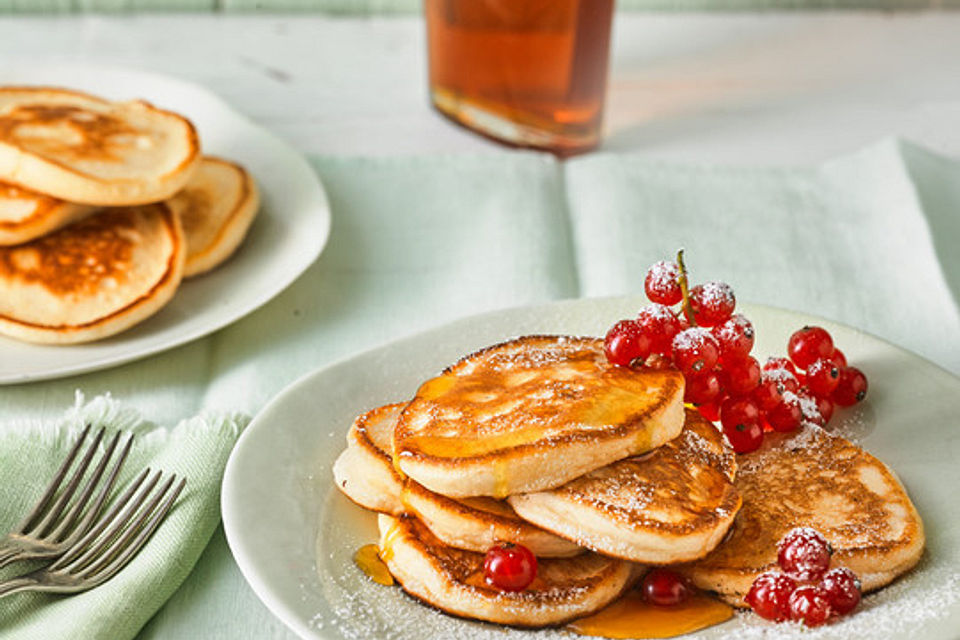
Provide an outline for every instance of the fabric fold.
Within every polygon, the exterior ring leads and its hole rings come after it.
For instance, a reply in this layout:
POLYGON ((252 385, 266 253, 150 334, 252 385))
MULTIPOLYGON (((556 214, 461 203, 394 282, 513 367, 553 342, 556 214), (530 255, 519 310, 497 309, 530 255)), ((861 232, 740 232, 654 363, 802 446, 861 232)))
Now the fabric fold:
MULTIPOLYGON (((30 421, 0 420, 0 531, 9 531, 33 506, 86 423, 107 428, 109 434, 121 429, 135 434, 135 440, 112 495, 116 497, 134 476, 147 467, 187 478, 186 486, 164 521, 134 559, 112 579, 94 589, 71 596, 36 593, 12 594, 0 601, 0 635, 6 640, 50 638, 133 638, 190 573, 220 521, 219 496, 221 478, 228 455, 248 419, 240 414, 204 412, 167 429, 150 423, 134 409, 105 394, 88 401, 78 391, 76 404, 54 425, 30 421)), ((12 577, 28 568, 19 563, 3 569, 0 578, 12 577)))

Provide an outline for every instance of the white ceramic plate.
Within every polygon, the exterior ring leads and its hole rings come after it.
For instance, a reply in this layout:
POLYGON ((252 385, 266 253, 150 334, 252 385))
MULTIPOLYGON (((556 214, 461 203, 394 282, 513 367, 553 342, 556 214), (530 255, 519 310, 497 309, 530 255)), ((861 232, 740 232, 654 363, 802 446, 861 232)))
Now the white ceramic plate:
MULTIPOLYGON (((383 346, 309 374, 278 395, 253 421, 236 445, 227 466, 222 489, 223 519, 229 545, 247 581, 270 610, 301 637, 318 639, 375 638, 516 638, 575 637, 564 630, 528 632, 452 618, 418 603, 395 588, 382 587, 366 579, 350 560, 353 552, 363 544, 377 541, 375 517, 349 502, 334 488, 330 467, 345 445, 345 434, 354 416, 368 408, 411 397, 419 383, 470 351, 517 335, 535 333, 601 334, 617 319, 631 316, 644 303, 636 297, 562 302, 477 316, 383 346)), ((758 340, 754 352, 763 358, 784 352, 789 333, 807 323, 826 327, 851 361, 866 372, 870 385, 868 400, 856 408, 838 411, 833 424, 890 465, 901 477, 926 522, 929 552, 916 571, 866 600, 858 613, 838 623, 808 633, 788 625, 773 627, 748 614, 700 633, 704 638, 815 637, 955 638, 960 625, 960 509, 955 495, 960 482, 960 431, 956 430, 960 381, 929 362, 871 336, 831 322, 768 307, 740 305, 757 328, 758 340)))
POLYGON ((103 341, 73 346, 37 346, 0 337, 0 385, 54 378, 109 367, 172 348, 215 331, 253 311, 284 289, 315 260, 326 243, 331 222, 327 199, 320 182, 303 157, 286 144, 241 115, 215 95, 196 85, 167 77, 140 72, 84 66, 35 66, 8 64, 0 72, 0 84, 47 85, 68 87, 119 100, 144 98, 158 106, 179 112, 192 120, 199 132, 204 153, 219 155, 243 164, 260 184, 262 207, 243 245, 232 258, 212 272, 184 282, 171 302, 158 313, 130 330, 103 341))

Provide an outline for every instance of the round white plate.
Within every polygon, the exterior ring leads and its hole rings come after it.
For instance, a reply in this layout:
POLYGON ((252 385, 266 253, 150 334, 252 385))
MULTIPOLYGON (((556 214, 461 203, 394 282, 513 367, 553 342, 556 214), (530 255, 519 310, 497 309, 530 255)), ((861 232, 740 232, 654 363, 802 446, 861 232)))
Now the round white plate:
POLYGON ((119 100, 140 98, 187 116, 198 128, 204 153, 218 155, 238 162, 248 169, 261 187, 262 207, 243 245, 232 258, 210 273, 183 282, 173 300, 157 314, 128 331, 103 341, 73 346, 43 346, 27 344, 0 337, 0 385, 60 377, 121 364, 186 343, 232 323, 270 300, 298 277, 318 257, 329 235, 330 213, 325 191, 305 159, 288 145, 247 119, 206 89, 180 80, 141 72, 85 66, 34 66, 9 64, 0 71, 0 84, 64 86, 119 100))
MULTIPOLYGON (((472 317, 377 348, 307 375, 280 394, 255 418, 238 442, 227 465, 222 491, 223 519, 228 542, 247 581, 273 613, 303 638, 341 639, 372 638, 575 638, 564 630, 528 632, 448 617, 405 596, 400 589, 373 584, 354 565, 350 557, 360 545, 377 541, 375 517, 344 498, 333 486, 331 465, 345 445, 345 434, 355 415, 374 406, 410 398, 420 383, 470 351, 522 334, 553 333, 600 335, 617 319, 632 316, 644 302, 635 297, 561 302, 472 317)), ((960 625, 960 509, 955 494, 960 482, 960 431, 956 430, 960 380, 917 356, 861 332, 828 321, 768 307, 740 305, 757 329, 756 355, 783 354, 789 333, 807 323, 827 327, 851 362, 866 372, 870 385, 867 401, 852 409, 838 411, 830 426, 855 439, 897 471, 926 522, 929 550, 918 569, 870 598, 854 616, 809 633, 784 624, 774 628, 748 614, 698 634, 705 638, 834 637, 955 638, 960 625)))

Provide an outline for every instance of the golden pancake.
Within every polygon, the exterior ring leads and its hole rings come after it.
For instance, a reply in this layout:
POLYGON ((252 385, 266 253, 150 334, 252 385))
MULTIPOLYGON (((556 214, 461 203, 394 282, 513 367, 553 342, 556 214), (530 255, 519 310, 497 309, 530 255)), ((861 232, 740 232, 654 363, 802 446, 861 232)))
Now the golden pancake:
POLYGON ((12 245, 26 242, 64 226, 95 211, 96 207, 72 203, 0 182, 0 245, 12 245))
POLYGON ((526 336, 469 355, 420 387, 415 397, 400 415, 394 434, 394 449, 401 471, 434 492, 451 497, 490 496, 497 497, 554 488, 593 470, 628 457, 649 451, 677 436, 683 427, 683 376, 677 370, 629 369, 608 364, 601 339, 560 336, 526 336))
POLYGON ((351 500, 363 507, 391 515, 414 514, 445 544, 462 549, 484 552, 496 544, 506 541, 524 545, 537 556, 550 557, 573 556, 583 551, 579 546, 521 520, 506 502, 483 497, 454 499, 439 495, 404 477, 396 470, 388 451, 396 418, 406 403, 398 403, 374 409, 358 416, 351 426, 347 437, 348 447, 336 460, 333 471, 337 487, 351 500))
POLYGON ((161 308, 174 294, 181 280, 185 253, 185 243, 178 218, 164 203, 135 207, 110 209, 88 217, 65 228, 22 245, 0 248, 0 333, 22 340, 41 343, 64 344, 96 340, 119 332, 141 321, 161 308))
POLYGON ((696 410, 687 410, 685 427, 681 434, 648 454, 619 461, 588 473, 554 490, 512 496, 507 500, 519 516, 532 523, 580 545, 606 555, 647 564, 668 564, 700 559, 718 545, 732 523, 741 503, 740 495, 733 484, 736 468, 735 457, 716 428, 700 416, 696 410))
POLYGON ((893 471, 878 459, 841 437, 814 426, 805 426, 799 432, 785 434, 767 433, 759 451, 738 456, 739 469, 735 484, 742 496, 743 505, 724 541, 708 556, 683 569, 700 588, 716 591, 733 605, 745 606, 743 599, 755 578, 764 571, 777 569, 777 542, 794 527, 810 527, 820 532, 834 548, 831 566, 846 566, 858 574, 865 592, 880 588, 914 566, 921 556, 925 540, 922 520, 893 471))
POLYGON ((240 165, 218 158, 205 156, 186 186, 167 202, 180 216, 187 242, 187 255, 184 276, 189 277, 211 270, 229 257, 243 240, 259 208, 259 194, 255 183, 249 173, 240 165))
POLYGON ((108 206, 150 203, 170 197, 186 184, 200 158, 200 143, 193 125, 181 116, 158 109, 143 101, 112 102, 78 92, 54 88, 0 87, 0 180, 71 202, 108 206))
POLYGON ((587 552, 571 558, 539 558, 537 576, 527 589, 517 592, 502 591, 486 584, 483 575, 483 554, 456 549, 443 544, 416 518, 380 515, 378 521, 381 536, 380 555, 392 574, 409 594, 449 614, 510 625, 536 627, 559 624, 597 611, 623 593, 643 572, 641 566, 587 552))

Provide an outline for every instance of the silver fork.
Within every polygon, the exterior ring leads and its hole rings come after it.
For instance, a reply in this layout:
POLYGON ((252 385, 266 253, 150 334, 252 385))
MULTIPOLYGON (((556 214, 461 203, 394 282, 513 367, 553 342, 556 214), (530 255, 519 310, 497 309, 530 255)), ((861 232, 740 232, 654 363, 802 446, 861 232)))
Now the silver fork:
POLYGON ((131 484, 103 518, 73 546, 49 566, 0 583, 0 597, 22 591, 41 591, 57 593, 73 593, 90 589, 109 579, 127 564, 143 546, 169 511, 185 485, 185 478, 174 486, 177 476, 172 474, 157 492, 152 492, 163 474, 159 470, 143 485, 150 472, 148 467, 131 484))
POLYGON ((88 424, 60 467, 47 489, 34 508, 9 534, 0 540, 0 568, 19 560, 54 558, 61 554, 89 530, 114 485, 118 474, 129 452, 133 439, 132 433, 112 467, 104 484, 88 509, 87 505, 119 443, 121 432, 115 435, 75 501, 70 504, 105 434, 105 428, 100 429, 77 467, 63 489, 60 489, 92 426, 88 424))

